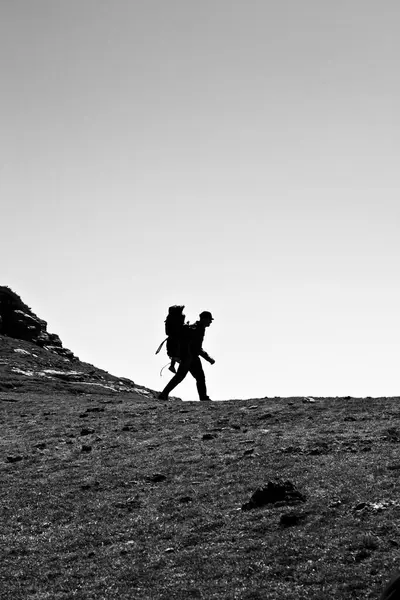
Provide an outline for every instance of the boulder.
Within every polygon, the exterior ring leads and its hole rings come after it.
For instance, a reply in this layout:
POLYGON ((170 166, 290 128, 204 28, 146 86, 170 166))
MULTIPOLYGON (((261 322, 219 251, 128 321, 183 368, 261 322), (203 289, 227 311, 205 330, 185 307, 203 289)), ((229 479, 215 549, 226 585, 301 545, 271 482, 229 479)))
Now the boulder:
POLYGON ((306 498, 290 481, 283 481, 279 479, 275 481, 270 481, 264 486, 256 490, 252 495, 249 501, 243 504, 241 508, 245 511, 271 504, 277 505, 294 504, 305 502, 306 498))
POLYGON ((0 334, 13 338, 28 341, 36 344, 71 360, 76 358, 70 350, 63 348, 61 340, 57 334, 47 332, 47 322, 35 315, 31 309, 22 301, 20 297, 7 286, 0 286, 0 334))

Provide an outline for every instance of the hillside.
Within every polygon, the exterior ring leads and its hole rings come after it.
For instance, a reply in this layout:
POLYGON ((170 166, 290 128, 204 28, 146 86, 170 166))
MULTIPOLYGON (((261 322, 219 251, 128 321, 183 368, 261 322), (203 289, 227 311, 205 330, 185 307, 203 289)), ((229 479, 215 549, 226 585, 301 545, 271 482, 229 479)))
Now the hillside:
POLYGON ((13 290, 6 286, 0 286, 0 390, 27 391, 61 391, 73 393, 86 393, 92 391, 102 393, 134 391, 148 396, 151 391, 125 378, 119 378, 78 359, 70 349, 65 349, 58 335, 47 331, 47 323, 33 312, 13 290))
POLYGON ((0 391, 0 504, 2 512, 0 555, 0 598, 5 599, 160 600, 196 598, 225 600, 312 600, 377 599, 388 576, 398 567, 400 540, 400 436, 398 399, 316 399, 313 403, 300 398, 205 403, 173 401, 162 403, 136 393, 71 393, 53 388, 46 392, 0 391))
POLYGON ((0 335, 0 574, 0 600, 171 600, 203 599, 208 600, 317 600, 378 599, 385 582, 399 566, 400 530, 400 398, 262 398, 208 403, 155 400, 153 391, 31 341, 0 335))
POLYGON ((109 394, 113 392, 136 392, 150 397, 153 392, 147 388, 136 384, 131 380, 114 376, 103 370, 75 358, 72 360, 33 343, 0 335, 0 391, 29 392, 65 392, 77 394, 93 393, 100 394, 109 394))

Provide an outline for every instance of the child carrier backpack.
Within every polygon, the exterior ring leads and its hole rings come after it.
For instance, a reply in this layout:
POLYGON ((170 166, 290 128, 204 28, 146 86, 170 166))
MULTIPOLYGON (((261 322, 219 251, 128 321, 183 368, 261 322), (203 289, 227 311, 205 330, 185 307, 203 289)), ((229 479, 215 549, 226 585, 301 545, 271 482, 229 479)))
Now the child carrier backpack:
POLYGON ((168 314, 165 320, 165 331, 167 338, 161 343, 156 352, 157 355, 166 341, 167 343, 166 347, 168 356, 179 360, 180 356, 182 336, 185 322, 185 315, 183 314, 184 306, 182 305, 174 305, 169 307, 168 314))

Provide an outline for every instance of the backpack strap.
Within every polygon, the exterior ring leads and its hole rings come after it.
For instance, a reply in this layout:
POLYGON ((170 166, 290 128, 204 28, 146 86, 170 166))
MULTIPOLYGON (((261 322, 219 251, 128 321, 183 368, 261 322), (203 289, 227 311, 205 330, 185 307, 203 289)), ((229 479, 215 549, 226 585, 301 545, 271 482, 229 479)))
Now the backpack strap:
POLYGON ((166 338, 160 345, 156 351, 155 353, 156 355, 161 351, 162 347, 167 340, 169 338, 166 338))

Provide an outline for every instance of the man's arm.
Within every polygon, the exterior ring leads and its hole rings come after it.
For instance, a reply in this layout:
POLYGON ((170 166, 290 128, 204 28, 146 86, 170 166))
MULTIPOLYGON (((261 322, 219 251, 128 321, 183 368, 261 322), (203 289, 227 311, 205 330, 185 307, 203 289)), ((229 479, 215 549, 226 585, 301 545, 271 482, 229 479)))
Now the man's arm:
POLYGON ((199 356, 200 356, 206 360, 211 364, 214 364, 215 362, 215 360, 209 356, 207 352, 205 352, 202 348, 199 352, 199 356))

